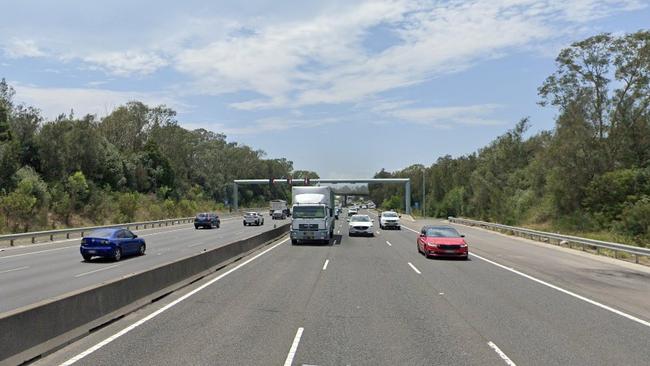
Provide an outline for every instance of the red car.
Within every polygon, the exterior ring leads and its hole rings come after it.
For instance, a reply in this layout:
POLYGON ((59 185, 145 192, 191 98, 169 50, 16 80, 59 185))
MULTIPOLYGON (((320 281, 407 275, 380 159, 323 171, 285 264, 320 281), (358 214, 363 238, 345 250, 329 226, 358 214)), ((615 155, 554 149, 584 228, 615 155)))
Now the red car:
POLYGON ((421 230, 420 234, 417 240, 417 244, 418 252, 422 253, 427 257, 459 257, 464 259, 468 259, 468 246, 463 235, 459 234, 455 229, 449 226, 424 226, 421 230))

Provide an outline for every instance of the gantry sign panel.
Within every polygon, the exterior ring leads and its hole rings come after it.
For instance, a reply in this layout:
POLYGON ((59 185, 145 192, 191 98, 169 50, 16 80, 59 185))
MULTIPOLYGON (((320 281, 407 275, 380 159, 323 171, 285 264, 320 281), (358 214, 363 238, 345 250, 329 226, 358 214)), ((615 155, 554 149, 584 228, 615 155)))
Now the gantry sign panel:
POLYGON ((405 192, 404 202, 405 204, 405 210, 407 214, 411 214, 411 208, 410 197, 411 193, 410 180, 409 178, 382 178, 360 179, 311 179, 307 178, 303 179, 279 178, 272 178, 270 179, 242 179, 234 180, 233 185, 233 206, 235 210, 238 209, 238 185, 248 185, 265 184, 286 183, 292 185, 317 185, 321 183, 325 183, 336 184, 341 183, 346 184, 362 184, 366 183, 385 184, 404 184, 405 192))

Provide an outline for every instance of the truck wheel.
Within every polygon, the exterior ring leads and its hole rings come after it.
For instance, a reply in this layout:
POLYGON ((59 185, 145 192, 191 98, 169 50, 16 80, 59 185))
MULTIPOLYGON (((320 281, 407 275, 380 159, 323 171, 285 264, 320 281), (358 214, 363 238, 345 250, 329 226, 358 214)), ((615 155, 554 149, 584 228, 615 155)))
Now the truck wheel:
POLYGON ((90 262, 92 258, 92 256, 90 255, 85 254, 83 255, 82 256, 85 262, 90 262))
POLYGON ((298 240, 296 239, 291 239, 291 243, 292 245, 296 245, 298 244, 298 240))

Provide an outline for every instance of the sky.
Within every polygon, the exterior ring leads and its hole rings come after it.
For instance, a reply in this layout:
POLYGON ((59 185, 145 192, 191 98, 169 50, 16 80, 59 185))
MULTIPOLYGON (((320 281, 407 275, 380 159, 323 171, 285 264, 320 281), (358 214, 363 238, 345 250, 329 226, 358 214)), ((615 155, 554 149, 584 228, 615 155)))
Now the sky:
POLYGON ((600 32, 623 34, 650 26, 650 0, 493 0, 479 1, 387 0, 365 1, 334 0, 170 1, 0 1, 0 73, 16 90, 16 100, 39 108, 49 120, 62 113, 106 115, 119 105, 135 99, 151 105, 164 104, 177 110, 179 123, 188 129, 203 128, 228 135, 228 139, 265 151, 268 158, 287 157, 296 169, 317 171, 322 178, 367 178, 383 168, 393 172, 413 164, 432 165, 440 156, 470 154, 513 127, 522 117, 530 117, 531 133, 553 128, 556 110, 538 105, 537 87, 555 70, 554 59, 561 48, 600 32))

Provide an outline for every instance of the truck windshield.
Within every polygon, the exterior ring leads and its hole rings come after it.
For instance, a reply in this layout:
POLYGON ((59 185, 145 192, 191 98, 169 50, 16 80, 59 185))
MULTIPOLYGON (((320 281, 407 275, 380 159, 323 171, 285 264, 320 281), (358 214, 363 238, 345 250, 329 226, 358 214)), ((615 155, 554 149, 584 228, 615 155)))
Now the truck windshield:
POLYGON ((293 210, 293 218, 325 218, 325 208, 322 206, 296 206, 293 210))

